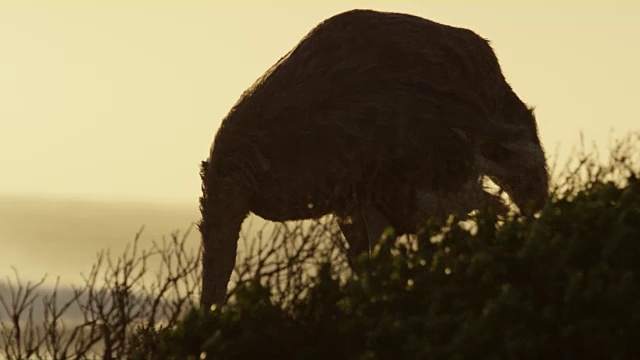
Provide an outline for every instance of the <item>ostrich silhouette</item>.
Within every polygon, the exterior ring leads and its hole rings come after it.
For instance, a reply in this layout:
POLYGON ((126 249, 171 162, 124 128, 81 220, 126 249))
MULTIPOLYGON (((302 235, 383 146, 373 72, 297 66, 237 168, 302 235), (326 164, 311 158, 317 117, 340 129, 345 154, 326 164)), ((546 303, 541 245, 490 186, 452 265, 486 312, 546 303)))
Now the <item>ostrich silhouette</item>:
POLYGON ((522 102, 503 77, 497 58, 488 42, 470 30, 448 26, 407 14, 353 10, 333 16, 318 25, 247 90, 225 118, 215 137, 208 160, 202 163, 203 194, 200 201, 202 217, 200 228, 204 249, 201 305, 206 306, 224 303, 228 282, 235 262, 240 226, 250 211, 270 221, 310 219, 333 213, 348 243, 351 258, 368 250, 387 226, 392 226, 398 235, 414 233, 427 217, 443 220, 450 213, 464 214, 487 205, 502 213, 506 209, 500 198, 486 192, 480 179, 486 175, 502 188, 523 213, 530 214, 542 208, 548 193, 548 173, 533 111, 522 102))

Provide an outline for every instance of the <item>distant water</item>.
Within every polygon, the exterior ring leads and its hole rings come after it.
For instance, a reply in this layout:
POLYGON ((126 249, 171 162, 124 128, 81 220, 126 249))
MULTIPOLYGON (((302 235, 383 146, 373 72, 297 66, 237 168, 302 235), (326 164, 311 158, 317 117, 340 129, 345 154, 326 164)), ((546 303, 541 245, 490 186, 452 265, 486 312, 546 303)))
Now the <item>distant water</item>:
MULTIPOLYGON (((41 297, 51 295, 52 286, 59 276, 58 305, 72 298, 73 293, 71 285, 83 285, 81 274, 88 274, 96 260, 97 253, 104 249, 110 249, 115 259, 121 254, 127 245, 131 245, 137 233, 144 227, 139 244, 141 249, 149 249, 153 240, 161 241, 163 237, 169 238, 176 231, 183 233, 191 227, 188 244, 195 251, 200 243, 200 235, 194 224, 199 218, 198 204, 182 205, 131 203, 9 197, 0 197, 0 296, 7 300, 11 298, 12 292, 18 289, 13 269, 17 270, 23 289, 27 281, 36 282, 47 274, 47 280, 36 293, 41 297)), ((257 235, 262 228, 268 231, 264 220, 250 215, 250 220, 246 221, 241 232, 250 238, 257 235)), ((77 308, 72 307, 63 316, 71 325, 82 318, 77 308)), ((39 300, 34 305, 34 316, 36 323, 42 322, 43 307, 39 300)), ((0 306, 0 322, 8 321, 8 315, 0 306)), ((153 270, 158 268, 153 264, 149 264, 151 280, 155 277, 153 270)), ((238 248, 242 252, 243 244, 242 240, 238 248)))
MULTIPOLYGON (((75 282, 80 279, 79 272, 88 273, 100 250, 109 248, 116 254, 121 253, 127 244, 131 244, 137 232, 144 226, 141 238, 141 245, 150 244, 152 240, 159 240, 177 230, 184 232, 199 218, 197 203, 190 205, 176 205, 106 202, 58 199, 47 199, 12 197, 0 197, 0 283, 5 281, 7 277, 13 278, 12 266, 17 269, 21 279, 38 279, 48 273, 51 280, 60 275, 63 283, 75 282)), ((189 240, 192 245, 197 247, 199 240, 197 228, 193 227, 189 240)))

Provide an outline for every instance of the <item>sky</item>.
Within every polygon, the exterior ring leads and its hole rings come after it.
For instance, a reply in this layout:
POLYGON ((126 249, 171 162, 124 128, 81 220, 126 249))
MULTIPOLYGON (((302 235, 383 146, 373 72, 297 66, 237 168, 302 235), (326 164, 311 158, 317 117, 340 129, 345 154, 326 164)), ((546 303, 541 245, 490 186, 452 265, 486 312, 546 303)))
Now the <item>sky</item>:
POLYGON ((93 2, 89 1, 47 2, 0 1, 0 195, 195 204, 200 193, 199 162, 207 157, 211 141, 223 118, 244 90, 320 21, 345 10, 362 8, 409 13, 446 24, 469 28, 491 41, 508 81, 526 103, 535 106, 541 138, 549 158, 567 153, 577 144, 580 135, 606 149, 613 136, 640 128, 637 107, 640 96, 640 41, 640 1, 568 2, 445 1, 381 2, 326 1, 310 2, 219 2, 185 1, 93 2))
MULTIPOLYGON (((182 205, 133 204, 129 203, 50 198, 51 199, 0 197, 0 297, 2 283, 14 279, 14 268, 22 280, 39 280, 46 274, 50 285, 59 276, 64 284, 81 282, 81 274, 87 275, 97 260, 97 255, 101 250, 109 251, 114 258, 119 257, 127 247, 131 248, 136 234, 140 233, 139 249, 150 250, 154 241, 161 244, 165 241, 171 239, 172 234, 178 234, 180 238, 188 234, 186 245, 191 249, 196 249, 200 241, 199 232, 193 223, 198 219, 197 207, 182 205)), ((157 270, 154 264, 152 271, 157 270)))

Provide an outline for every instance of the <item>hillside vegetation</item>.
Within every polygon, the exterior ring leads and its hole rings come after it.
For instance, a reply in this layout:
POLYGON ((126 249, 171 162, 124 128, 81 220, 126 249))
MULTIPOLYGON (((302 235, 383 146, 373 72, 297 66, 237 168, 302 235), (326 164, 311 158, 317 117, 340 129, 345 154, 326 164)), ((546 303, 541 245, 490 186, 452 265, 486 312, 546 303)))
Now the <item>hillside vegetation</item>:
POLYGON ((256 358, 339 359, 640 359, 640 179, 632 149, 618 144, 608 165, 597 165, 596 156, 578 156, 573 168, 557 186, 548 203, 536 219, 528 220, 516 215, 501 220, 489 211, 479 211, 471 223, 458 223, 454 218, 444 230, 429 226, 415 239, 380 242, 371 258, 361 257, 362 274, 341 280, 331 262, 324 263, 302 297, 287 303, 275 299, 259 277, 237 288, 235 301, 219 309, 193 311, 176 327, 153 333, 154 342, 145 343, 139 335, 137 358, 181 358, 246 359, 256 358))
MULTIPOLYGON (((122 331, 117 356, 113 346, 106 357, 104 345, 86 352, 80 358, 99 353, 102 358, 165 359, 255 359, 259 358, 304 359, 640 359, 640 187, 637 135, 633 135, 613 147, 608 161, 601 161, 596 154, 577 154, 555 179, 555 186, 544 209, 533 219, 526 219, 516 214, 501 219, 487 210, 478 211, 471 221, 459 222, 452 218, 443 230, 427 224, 419 236, 391 241, 395 236, 388 236, 378 244, 372 256, 360 258, 361 273, 356 275, 344 269, 344 257, 334 256, 321 245, 305 252, 288 252, 290 257, 276 257, 283 266, 270 267, 261 262, 244 261, 245 271, 237 271, 231 299, 227 305, 212 309, 194 309, 194 290, 159 301, 163 304, 184 300, 169 319, 137 322, 120 319, 122 331), (301 254, 318 254, 314 263, 292 259, 301 254), (289 274, 288 280, 275 274, 289 274)), ((180 286, 180 275, 176 273, 174 282, 167 287, 180 286)), ((284 248, 281 238, 271 250, 284 248)), ((97 335, 95 344, 102 344, 104 339, 97 335)), ((258 259, 266 259, 264 252, 257 252, 258 259)), ((159 292, 149 292, 151 298, 158 297, 159 292)), ((200 271, 189 266, 188 273, 200 271)), ((128 309, 121 301, 118 309, 128 309)))

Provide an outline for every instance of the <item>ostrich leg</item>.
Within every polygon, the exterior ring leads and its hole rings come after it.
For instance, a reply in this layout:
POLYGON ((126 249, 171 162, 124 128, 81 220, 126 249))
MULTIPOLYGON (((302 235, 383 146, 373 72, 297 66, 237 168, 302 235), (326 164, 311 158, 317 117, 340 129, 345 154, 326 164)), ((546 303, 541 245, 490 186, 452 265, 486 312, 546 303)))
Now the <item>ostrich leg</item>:
POLYGON ((340 229, 346 240, 349 246, 348 253, 349 262, 352 269, 357 270, 358 266, 357 261, 358 256, 365 252, 369 254, 369 240, 365 220, 361 214, 353 215, 348 218, 341 218, 337 221, 340 229))
POLYGON ((379 240, 385 229, 391 225, 388 219, 372 206, 364 208, 361 214, 350 217, 348 222, 346 219, 339 219, 338 224, 349 245, 349 258, 352 268, 357 268, 357 257, 361 254, 365 252, 369 254, 379 240))
POLYGON ((364 210, 363 218, 365 222, 369 243, 369 251, 371 252, 379 240, 386 229, 391 226, 389 219, 383 215, 380 211, 373 207, 369 207, 364 210))

